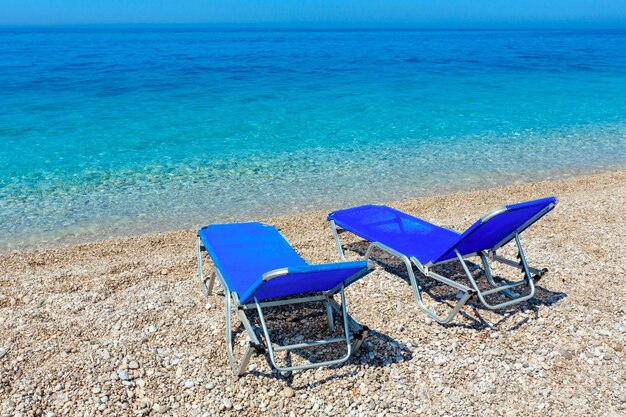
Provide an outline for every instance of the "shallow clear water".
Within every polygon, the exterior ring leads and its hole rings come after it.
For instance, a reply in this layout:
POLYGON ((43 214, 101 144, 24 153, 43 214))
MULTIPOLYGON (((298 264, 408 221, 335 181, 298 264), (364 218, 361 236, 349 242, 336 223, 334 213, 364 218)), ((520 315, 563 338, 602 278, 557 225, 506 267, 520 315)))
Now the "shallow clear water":
POLYGON ((212 222, 259 218, 317 208, 328 209, 349 205, 618 168, 626 166, 626 31, 444 31, 224 32, 183 29, 135 30, 0 30, 0 251, 56 242, 72 242, 157 230, 192 227, 212 222))

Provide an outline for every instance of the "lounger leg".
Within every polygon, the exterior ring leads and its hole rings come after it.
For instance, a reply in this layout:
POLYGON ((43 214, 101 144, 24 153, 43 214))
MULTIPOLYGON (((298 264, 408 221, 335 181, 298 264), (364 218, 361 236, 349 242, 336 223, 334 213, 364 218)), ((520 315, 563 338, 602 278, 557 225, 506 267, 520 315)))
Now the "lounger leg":
POLYGON ((325 303, 326 305, 327 319, 330 333, 334 331, 334 329, 333 310, 329 300, 328 302, 325 303))
MULTIPOLYGON (((348 314, 346 316, 349 325, 353 332, 353 337, 352 350, 353 354, 359 350, 363 342, 369 331, 369 327, 361 325, 348 314)), ((342 313, 341 307, 335 300, 331 298, 330 300, 330 304, 334 311, 341 315, 342 313)))
POLYGON ((210 277, 209 280, 208 291, 208 295, 211 295, 213 291, 215 280, 216 275, 215 272, 212 272, 210 277))
MULTIPOLYGON (((524 271, 524 268, 520 261, 518 262, 505 258, 494 253, 493 256, 493 260, 524 271)), ((528 266, 528 270, 532 273, 536 275, 535 280, 541 277, 548 271, 546 268, 542 269, 537 268, 528 266)))
MULTIPOLYGON (((521 255, 518 255, 518 259, 520 259, 518 262, 496 255, 494 251, 491 257, 493 260, 515 268, 520 269, 527 275, 523 262, 521 262, 521 255)), ((536 268, 526 265, 528 271, 536 275, 531 276, 534 284, 535 284, 542 278, 544 274, 548 272, 547 268, 542 269, 536 268)), ((519 294, 511 292, 502 292, 506 295, 513 299, 519 298, 521 296, 525 296, 529 294, 531 290, 530 286, 528 284, 525 289, 519 294)), ((487 275, 489 281, 492 286, 496 287, 497 285, 491 277, 487 275)))
POLYGON ((534 282, 530 273, 518 235, 516 232, 515 236, 515 240, 519 250, 520 258, 525 274, 525 278, 524 282, 529 286, 530 290, 527 294, 520 296, 508 301, 497 304, 490 304, 485 300, 484 296, 496 293, 502 293, 517 286, 518 283, 509 285, 499 286, 490 290, 484 291, 480 290, 471 273, 465 261, 457 249, 455 252, 465 272, 467 277, 475 291, 481 303, 487 308, 493 310, 510 306, 528 300, 534 296, 535 291, 534 282))
MULTIPOLYGON (((452 321, 452 320, 460 310, 469 300, 474 295, 474 291, 461 285, 453 285, 457 283, 451 282, 447 282, 445 283, 460 291, 462 295, 450 312, 444 317, 438 315, 426 307, 423 303, 421 296, 421 289, 417 283, 414 284, 417 288, 417 294, 416 299, 419 308, 426 313, 433 319, 442 324, 446 324, 452 321)), ((431 272, 426 277, 434 278, 442 282, 443 282, 442 278, 446 278, 431 272)), ((413 275, 412 280, 416 280, 410 265, 409 264, 410 271, 409 275, 413 275)))
POLYGON ((333 365, 345 362, 349 359, 352 354, 352 345, 350 340, 351 336, 347 314, 347 310, 345 301, 344 286, 342 285, 340 290, 341 302, 341 310, 343 319, 344 331, 344 338, 327 339, 284 346, 277 346, 272 343, 264 316, 260 303, 255 296, 255 303, 269 354, 271 363, 279 372, 286 372, 333 365), (339 342, 343 340, 346 344, 347 350, 347 355, 337 359, 321 362, 294 366, 282 367, 278 365, 275 356, 275 350, 290 350, 306 348, 331 343, 339 342))
POLYGON ((232 329, 231 316, 232 312, 231 301, 231 292, 225 287, 225 291, 226 343, 227 357, 233 373, 237 376, 241 376, 247 368, 252 354, 255 353, 255 346, 260 346, 246 317, 241 317, 238 310, 237 315, 244 325, 244 326, 250 338, 251 331, 254 338, 248 346, 241 359, 238 363, 234 356, 232 341, 232 329))
POLYGON ((331 229, 335 240, 336 246, 337 251, 342 261, 347 261, 345 256, 342 246, 339 236, 338 237, 337 227, 334 220, 331 220, 330 223, 331 229))
POLYGON ((518 248, 520 261, 522 264, 524 273, 527 280, 530 291, 529 290, 527 294, 520 298, 520 301, 525 298, 528 299, 533 297, 535 293, 534 281, 526 261, 525 255, 520 242, 518 233, 516 231, 515 236, 515 241, 518 248))
POLYGON ((207 288, 207 281, 203 274, 202 251, 202 244, 199 236, 197 239, 197 250, 198 272, 198 277, 200 281, 201 290, 206 296, 210 296, 212 293, 215 280, 215 272, 212 272, 210 277, 208 280, 209 284, 207 288))
POLYGON ((493 288, 500 288, 502 294, 503 294, 511 299, 517 299, 520 295, 511 291, 507 289, 502 289, 502 286, 496 283, 493 277, 487 258, 484 253, 480 253, 483 269, 485 273, 487 280, 492 287, 493 288))
POLYGON ((241 322, 245 329, 250 342, 240 361, 238 363, 234 356, 232 341, 232 322, 231 318, 232 310, 232 304, 231 299, 234 299, 235 305, 239 305, 239 301, 235 294, 232 294, 224 283, 222 277, 217 270, 213 271, 209 279, 209 285, 207 286, 203 274, 202 262, 201 241, 198 237, 197 247, 198 267, 198 273, 203 293, 208 296, 211 295, 216 278, 219 278, 224 289, 225 316, 226 336, 226 349, 228 361, 231 368, 236 376, 241 376, 247 368, 251 357, 254 353, 260 353, 264 351, 258 339, 254 328, 248 319, 244 311, 236 308, 236 316, 241 322))
MULTIPOLYGON (((435 278, 465 293, 464 294, 447 316, 443 317, 438 315, 424 305, 421 295, 421 290, 418 284, 409 258, 402 254, 376 242, 372 242, 368 248, 365 255, 365 259, 369 260, 373 249, 377 248, 383 251, 399 258, 405 265, 410 281, 412 289, 418 308, 427 314, 436 321, 443 324, 449 323, 460 310, 463 305, 470 299, 474 292, 469 288, 437 275, 435 278)), ((430 273, 426 276, 432 277, 430 273)))

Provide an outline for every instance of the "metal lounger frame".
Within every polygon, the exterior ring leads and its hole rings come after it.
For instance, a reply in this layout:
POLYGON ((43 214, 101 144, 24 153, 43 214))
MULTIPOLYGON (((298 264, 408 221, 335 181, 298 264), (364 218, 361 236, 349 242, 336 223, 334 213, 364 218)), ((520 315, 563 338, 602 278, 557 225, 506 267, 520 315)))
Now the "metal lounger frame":
MULTIPOLYGON (((209 297, 212 293, 216 276, 224 290, 225 299, 226 335, 226 345, 228 361, 236 376, 241 376, 246 370, 253 354, 263 354, 267 352, 272 366, 280 372, 286 372, 333 365, 345 362, 360 348, 369 330, 366 326, 361 325, 348 314, 345 301, 344 284, 322 294, 263 302, 254 297, 254 303, 241 303, 237 294, 230 291, 220 271, 216 267, 208 280, 203 276, 202 251, 207 252, 198 236, 197 243, 198 275, 203 293, 209 297), (324 302, 326 306, 327 320, 330 331, 334 330, 333 311, 337 312, 343 319, 344 336, 340 337, 317 340, 288 345, 277 345, 272 343, 263 312, 265 308, 303 303, 307 302, 324 302), (327 344, 346 342, 347 352, 343 357, 327 361, 291 366, 278 366, 275 356, 276 351, 287 351, 313 347, 327 344), (234 356, 233 347, 231 317, 233 311, 242 324, 249 339, 249 345, 238 363, 234 356), (247 315, 250 310, 256 310, 259 317, 260 327, 253 324, 247 315), (337 303, 333 296, 338 291, 341 298, 341 305, 337 303), (262 344, 257 334, 263 333, 266 343, 262 344)), ((264 281, 287 274, 287 268, 267 272, 263 277, 264 281)))
MULTIPOLYGON (((463 256, 454 248, 457 257, 434 264, 430 263, 423 265, 414 257, 409 257, 379 242, 371 242, 365 254, 365 259, 369 261, 374 247, 402 260, 408 273, 412 289, 418 308, 426 313, 433 319, 442 324, 449 323, 473 295, 477 296, 482 305, 489 309, 494 310, 506 307, 526 301, 535 296, 535 284, 548 270, 528 266, 519 238, 519 234, 553 207, 548 207, 538 213, 500 242, 491 250, 468 254, 463 256), (445 316, 440 316, 425 306, 421 295, 422 289, 418 284, 413 270, 412 263, 424 275, 459 290, 462 295, 449 313, 445 316), (507 284, 503 282, 499 285, 493 278, 489 264, 489 259, 520 269, 524 272, 524 279, 507 284), (470 283, 471 288, 434 272, 430 268, 434 266, 456 261, 460 262, 470 283), (485 275, 491 288, 483 291, 479 288, 468 267, 465 260, 478 255, 482 262, 485 275), (511 240, 512 237, 515 241, 518 249, 518 256, 519 262, 497 255, 496 250, 511 240), (501 293, 507 296, 511 300, 495 304, 489 304, 484 297, 495 293, 501 293), (525 291, 520 294, 513 292, 515 288, 525 284, 527 286, 525 291)), ((347 261, 339 238, 338 227, 334 220, 330 220, 331 229, 334 237, 338 254, 343 261, 347 261)), ((482 218, 484 222, 508 209, 504 207, 492 212, 482 218)))

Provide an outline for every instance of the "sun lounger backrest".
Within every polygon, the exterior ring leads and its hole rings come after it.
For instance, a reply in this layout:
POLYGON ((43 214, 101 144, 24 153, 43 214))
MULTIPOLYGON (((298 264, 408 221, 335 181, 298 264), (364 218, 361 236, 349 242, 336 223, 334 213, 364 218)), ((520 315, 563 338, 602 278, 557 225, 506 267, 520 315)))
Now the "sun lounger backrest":
POLYGON ((342 283, 347 286, 368 272, 369 268, 366 261, 299 266, 279 269, 267 272, 252 285, 248 291, 241 295, 241 302, 252 302, 254 295, 260 299, 277 298, 312 292, 325 291, 334 288, 338 288, 342 283))
POLYGON ((461 235, 456 243, 449 248, 443 255, 436 259, 433 263, 438 263, 456 257, 455 248, 463 256, 486 250, 495 250, 512 240, 517 232, 518 234, 555 207, 556 197, 551 197, 542 199, 506 206, 491 213, 476 222, 461 235))

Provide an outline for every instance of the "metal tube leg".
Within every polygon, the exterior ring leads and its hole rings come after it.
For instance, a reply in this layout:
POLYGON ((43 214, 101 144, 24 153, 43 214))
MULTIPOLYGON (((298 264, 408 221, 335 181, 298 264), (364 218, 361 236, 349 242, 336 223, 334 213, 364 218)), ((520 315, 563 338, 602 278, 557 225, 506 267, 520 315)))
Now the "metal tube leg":
MULTIPOLYGON (((412 266, 411 262, 405 255, 386 247, 376 242, 372 242, 368 248, 365 255, 365 259, 369 260, 373 248, 375 247, 380 249, 385 252, 397 257, 403 261, 408 273, 412 289, 418 308, 427 314, 436 321, 443 324, 449 323, 462 307, 469 299, 473 295, 470 291, 466 291, 459 285, 454 287, 465 293, 448 315, 444 317, 438 315, 426 307, 422 301, 421 290, 417 282, 412 266)), ((449 286, 453 283, 449 280, 448 280, 449 286)))
MULTIPOLYGON (((480 254, 483 267, 488 283, 495 289, 502 288, 501 286, 496 283, 494 279, 486 256, 482 253, 480 254)), ((500 292, 511 299, 515 299, 519 298, 519 294, 517 294, 510 290, 506 289, 502 289, 498 292, 500 292)))
POLYGON ((224 289, 224 299, 226 335, 226 351, 229 364, 233 372, 237 376, 241 376, 247 368, 251 357, 253 353, 262 351, 260 344, 253 327, 249 321, 243 310, 236 309, 235 313, 237 317, 241 322, 245 329, 250 342, 240 361, 238 363, 234 356, 232 336, 232 322, 231 318, 232 310, 231 296, 236 306, 240 306, 236 293, 231 293, 223 281, 223 278, 218 270, 214 270, 210 279, 208 289, 202 273, 202 268, 201 245, 200 239, 198 238, 197 250, 198 258, 198 273, 203 291, 206 295, 210 295, 212 291, 216 277, 219 278, 224 289))
POLYGON ((499 287, 499 286, 495 281, 493 278, 487 258, 483 252, 479 255, 481 256, 481 260, 483 264, 483 268, 487 279, 490 285, 495 288, 499 287))
MULTIPOLYGON (((528 300, 534 296, 534 284, 529 274, 527 276, 527 281, 531 289, 530 293, 524 296, 494 305, 489 303, 485 300, 483 292, 479 288, 467 266, 461 254, 455 248, 455 252, 465 272, 467 277, 476 293, 477 296, 482 304, 487 308, 493 310, 510 306, 528 300)), ((496 292, 502 292, 509 288, 503 287, 499 287, 499 288, 485 292, 486 295, 496 292)), ((523 263, 525 266, 525 259, 521 250, 521 245, 519 245, 519 240, 516 233, 515 237, 520 251, 520 255, 523 263)), ((528 269, 526 265, 526 270, 528 269)))
POLYGON ((528 299, 533 297, 535 292, 535 288, 534 281, 531 274, 530 269, 526 261, 525 255, 522 248, 518 233, 515 233, 515 239, 519 252, 519 254, 528 283, 530 290, 523 298, 528 299))
POLYGON ((200 282, 200 286, 203 293, 207 296, 211 295, 211 291, 207 288, 205 279, 203 275, 202 258, 202 251, 201 240, 199 236, 197 239, 197 254, 198 270, 197 275, 198 273, 198 278, 200 282))
POLYGON ((279 372, 286 372, 314 368, 342 363, 348 360, 352 354, 352 345, 350 341, 351 333, 350 335, 349 326, 345 301, 344 287, 342 284, 340 292, 342 305, 341 304, 342 315, 344 323, 344 335, 347 348, 347 354, 340 358, 322 362, 284 367, 278 366, 275 356, 275 350, 290 350, 340 341, 332 339, 325 341, 319 341, 303 343, 289 346, 274 346, 271 340, 260 302, 255 296, 255 302, 262 330, 265 337, 271 363, 279 372))
POLYGON ((209 280, 208 291, 208 295, 211 295, 213 291, 215 281, 216 273, 214 272, 212 272, 210 277, 209 280))
POLYGON ((341 260, 346 261, 345 255, 338 234, 336 225, 333 219, 330 222, 331 229, 335 240, 336 246, 337 251, 341 259, 341 260))
POLYGON ((329 300, 325 303, 326 305, 327 318, 329 329, 329 331, 332 332, 334 331, 334 327, 333 310, 329 300))
POLYGON ((231 305, 231 295, 229 290, 225 288, 225 293, 226 339, 226 344, 227 356, 231 369, 236 376, 241 376, 247 368, 251 357, 254 352, 252 347, 249 344, 243 356, 239 362, 236 361, 234 355, 232 342, 231 305))
MULTIPOLYGON (((363 342, 369 331, 369 327, 361 325, 348 314, 346 316, 349 325, 352 330, 353 337, 352 350, 353 353, 357 352, 360 348, 363 342)), ((335 311, 342 316, 342 308, 335 300, 331 298, 330 300, 330 304, 334 311, 335 311)))
POLYGON ((212 272, 210 277, 208 286, 203 274, 202 251, 202 242, 199 236, 197 239, 197 249, 198 271, 198 277, 200 281, 201 290, 206 296, 210 296, 213 290, 215 279, 215 272, 212 272))
MULTIPOLYGON (((521 270, 523 271, 524 270, 523 266, 518 263, 518 262, 508 259, 498 255, 494 255, 493 258, 496 261, 507 265, 521 270)), ((547 269, 541 269, 528 266, 528 270, 534 274, 536 274, 541 277, 541 276, 547 272, 547 269)))
POLYGON ((350 342, 350 334, 348 318, 347 307, 345 299, 344 285, 342 284, 340 292, 341 303, 344 328, 344 334, 346 338, 347 351, 347 355, 346 355, 344 360, 347 360, 352 354, 352 346, 350 342))
POLYGON ((231 314, 231 310, 230 291, 225 290, 225 315, 226 337, 226 343, 227 355, 231 368, 236 372, 236 363, 234 359, 232 344, 232 333, 231 314))

